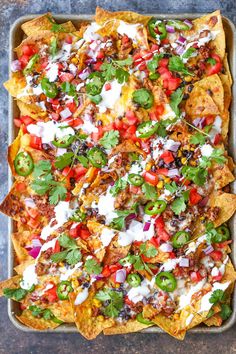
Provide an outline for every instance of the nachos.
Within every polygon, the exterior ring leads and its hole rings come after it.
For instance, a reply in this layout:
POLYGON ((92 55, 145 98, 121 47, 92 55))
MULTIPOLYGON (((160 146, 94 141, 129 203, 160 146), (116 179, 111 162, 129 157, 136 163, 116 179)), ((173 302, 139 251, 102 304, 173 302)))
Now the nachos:
POLYGON ((158 326, 176 338, 183 339, 187 330, 202 323, 219 327, 231 314, 230 300, 236 277, 236 273, 230 259, 230 232, 226 222, 235 214, 236 196, 230 193, 229 185, 234 179, 233 173, 234 163, 227 151, 227 142, 232 82, 225 52, 225 35, 219 10, 195 20, 161 20, 130 12, 109 12, 97 7, 94 23, 81 23, 77 28, 70 22, 57 24, 49 13, 22 24, 25 38, 16 49, 16 57, 11 66, 11 76, 4 86, 16 101, 20 113, 13 121, 20 131, 8 150, 8 161, 15 180, 11 190, 0 206, 0 210, 14 220, 16 226, 12 238, 15 251, 15 276, 0 283, 0 294, 19 302, 21 313, 17 318, 28 327, 40 330, 57 327, 64 323, 75 323, 80 333, 88 339, 94 339, 102 330, 106 335, 139 331, 150 326, 158 326))

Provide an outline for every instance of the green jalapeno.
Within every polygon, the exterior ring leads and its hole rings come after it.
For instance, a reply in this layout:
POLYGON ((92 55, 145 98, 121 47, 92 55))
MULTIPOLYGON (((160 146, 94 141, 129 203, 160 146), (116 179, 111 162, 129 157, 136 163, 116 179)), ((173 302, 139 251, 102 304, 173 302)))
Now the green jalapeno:
POLYGON ((28 63, 24 69, 23 72, 24 75, 26 75, 32 71, 34 66, 35 66, 36 63, 39 59, 40 58, 38 54, 34 54, 30 59, 28 63))
POLYGON ((32 172, 34 167, 34 163, 32 158, 30 154, 26 152, 21 152, 19 153, 18 153, 14 161, 14 165, 16 173, 21 176, 28 176, 32 172))
POLYGON ((55 83, 50 82, 48 78, 44 77, 41 82, 41 87, 44 93, 47 97, 52 98, 52 99, 56 97, 58 93, 58 91, 57 87, 55 83))
POLYGON ((151 215, 155 215, 160 214, 166 209, 167 203, 165 201, 161 200, 156 200, 158 201, 152 202, 147 203, 147 204, 144 209, 145 214, 151 215))
POLYGON ((69 293, 73 291, 73 286, 72 288, 71 282, 67 281, 61 281, 57 286, 57 294, 59 299, 62 300, 67 300, 69 297, 69 293))
POLYGON ((85 220, 86 216, 85 212, 84 214, 79 208, 78 210, 76 210, 70 219, 73 221, 77 222, 81 222, 85 220))
POLYGON ((145 179, 141 176, 137 174, 131 174, 129 175, 128 176, 128 182, 132 185, 137 186, 141 186, 143 184, 144 180, 145 179))
POLYGON ((104 152, 98 148, 94 147, 91 149, 90 149, 87 155, 88 158, 91 163, 94 167, 100 168, 106 165, 107 161, 107 158, 104 152))
POLYGON ((148 23, 148 29, 150 34, 153 38, 157 38, 158 35, 160 39, 161 41, 167 37, 167 32, 166 28, 165 23, 159 20, 152 18, 148 23))
POLYGON ((127 281, 130 286, 134 287, 138 287, 140 285, 141 281, 141 277, 137 274, 136 274, 132 273, 134 274, 129 274, 127 278, 127 281))
POLYGON ((62 148, 65 148, 71 145, 74 140, 74 136, 69 134, 70 135, 67 135, 61 138, 54 140, 52 143, 54 146, 62 148))
POLYGON ((152 107, 154 102, 154 98, 153 93, 149 90, 145 88, 140 88, 142 89, 135 90, 132 95, 132 98, 134 102, 138 104, 142 107, 146 109, 148 109, 152 107))
POLYGON ((154 325, 154 323, 149 320, 144 318, 142 313, 138 313, 140 314, 137 314, 136 319, 137 321, 143 324, 148 325, 154 325))
POLYGON ((156 285, 162 290, 168 292, 172 292, 176 289, 177 285, 177 283, 176 279, 172 273, 168 272, 161 272, 156 276, 155 281, 156 285))
POLYGON ((147 138, 155 134, 158 129, 158 123, 154 123, 153 121, 142 122, 137 128, 137 132, 136 133, 137 137, 142 138, 147 138))
POLYGON ((182 21, 180 20, 171 20, 167 22, 167 24, 174 27, 175 29, 183 31, 191 29, 190 28, 190 27, 182 21))
POLYGON ((88 78, 88 83, 86 83, 86 93, 93 96, 96 96, 100 94, 102 90, 102 88, 104 84, 104 80, 102 74, 99 72, 94 72, 90 74, 88 78))
POLYGON ((190 234, 188 232, 184 231, 180 231, 176 233, 172 239, 172 243, 174 247, 175 248, 179 248, 181 247, 188 242, 190 238, 190 234))
POLYGON ((217 228, 216 229, 216 230, 222 237, 220 242, 223 242, 229 239, 230 237, 230 232, 228 228, 224 225, 222 225, 217 228))

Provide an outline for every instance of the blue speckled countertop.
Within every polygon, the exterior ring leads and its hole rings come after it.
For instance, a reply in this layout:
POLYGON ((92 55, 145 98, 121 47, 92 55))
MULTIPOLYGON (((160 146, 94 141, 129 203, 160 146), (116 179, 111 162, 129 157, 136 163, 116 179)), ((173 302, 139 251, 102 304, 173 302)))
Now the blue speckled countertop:
MULTIPOLYGON (((205 353, 212 354, 216 352, 220 354, 231 354, 236 353, 236 326, 221 335, 194 335, 188 334, 184 342, 179 342, 165 334, 135 334, 105 337, 101 335, 96 340, 89 342, 77 334, 28 333, 22 332, 15 328, 7 317, 7 299, 0 299, 0 354, 42 354, 46 353, 55 354, 94 354, 118 353, 133 354, 147 353, 152 354, 183 353, 190 354, 205 353)), ((1 84, 8 78, 8 58, 9 30, 12 23, 20 16, 33 13, 38 14, 48 12, 70 14, 93 14, 97 5, 110 10, 130 10, 145 13, 180 13, 211 12, 220 8, 223 14, 236 23, 236 0, 230 0, 132 0, 25 0, 0 0, 0 104, 0 182, 0 201, 7 194, 7 164, 6 157, 8 133, 8 94, 1 84)), ((8 241, 7 228, 7 218, 0 214, 0 280, 7 278, 7 245, 8 241)))

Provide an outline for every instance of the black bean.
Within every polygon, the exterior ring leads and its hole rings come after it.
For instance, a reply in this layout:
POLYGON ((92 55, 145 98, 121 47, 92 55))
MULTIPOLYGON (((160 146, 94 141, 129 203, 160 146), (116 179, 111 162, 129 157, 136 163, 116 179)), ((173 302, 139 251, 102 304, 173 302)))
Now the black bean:
POLYGON ((213 95, 213 93, 211 89, 207 89, 207 94, 211 96, 213 95))
POLYGON ((176 158, 175 161, 176 167, 181 167, 182 166, 181 159, 180 158, 176 158))
POLYGON ((189 98, 189 94, 185 93, 184 92, 183 99, 183 100, 187 100, 189 98))
POLYGON ((188 87, 188 92, 192 92, 192 91, 194 87, 194 85, 190 84, 188 87))

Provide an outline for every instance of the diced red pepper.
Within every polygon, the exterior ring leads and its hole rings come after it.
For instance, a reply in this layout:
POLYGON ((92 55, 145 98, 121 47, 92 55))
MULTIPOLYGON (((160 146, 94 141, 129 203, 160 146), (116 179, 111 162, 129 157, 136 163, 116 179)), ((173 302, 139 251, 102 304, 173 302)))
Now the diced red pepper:
POLYGON ((172 153, 173 152, 167 151, 166 151, 160 155, 160 159, 163 159, 166 164, 168 164, 174 161, 174 157, 172 153))
POLYGON ((158 175, 156 173, 149 171, 145 171, 143 176, 146 182, 152 185, 156 186, 158 184, 159 180, 158 175))
POLYGON ((202 196, 197 192, 197 188, 193 188, 190 190, 189 197, 189 201, 191 205, 195 205, 199 203, 202 199, 202 196))
POLYGON ((168 176, 168 169, 166 168, 159 168, 161 169, 157 169, 157 174, 159 175, 168 176))

